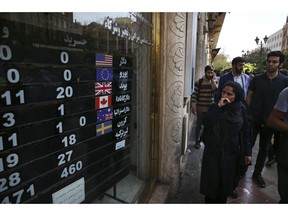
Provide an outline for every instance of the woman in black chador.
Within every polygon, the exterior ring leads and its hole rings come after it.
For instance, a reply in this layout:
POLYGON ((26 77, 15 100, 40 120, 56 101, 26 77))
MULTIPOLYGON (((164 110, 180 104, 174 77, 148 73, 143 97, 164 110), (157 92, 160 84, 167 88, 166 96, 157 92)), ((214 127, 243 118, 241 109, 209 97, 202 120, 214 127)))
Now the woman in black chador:
POLYGON ((250 129, 246 107, 244 104, 243 95, 243 91, 240 85, 236 82, 227 82, 224 86, 221 95, 221 99, 213 104, 212 105, 203 119, 204 130, 203 133, 203 141, 205 145, 202 161, 201 179, 200 188, 200 193, 205 195, 205 203, 226 203, 227 198, 231 193, 233 189, 236 172, 242 162, 247 165, 251 163, 251 154, 252 150, 250 144, 250 129))

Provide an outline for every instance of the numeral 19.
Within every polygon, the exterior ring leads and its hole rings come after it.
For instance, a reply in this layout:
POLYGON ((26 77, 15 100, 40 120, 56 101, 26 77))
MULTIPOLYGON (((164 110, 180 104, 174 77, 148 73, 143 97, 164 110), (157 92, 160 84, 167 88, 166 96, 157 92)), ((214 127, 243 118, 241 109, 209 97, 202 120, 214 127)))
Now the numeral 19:
MULTIPOLYGON (((19 161, 19 158, 17 154, 14 153, 10 154, 6 157, 6 161, 4 157, 5 164, 6 163, 8 168, 11 168, 17 165, 19 161)), ((3 172, 4 171, 3 158, 0 158, 0 172, 3 172)))

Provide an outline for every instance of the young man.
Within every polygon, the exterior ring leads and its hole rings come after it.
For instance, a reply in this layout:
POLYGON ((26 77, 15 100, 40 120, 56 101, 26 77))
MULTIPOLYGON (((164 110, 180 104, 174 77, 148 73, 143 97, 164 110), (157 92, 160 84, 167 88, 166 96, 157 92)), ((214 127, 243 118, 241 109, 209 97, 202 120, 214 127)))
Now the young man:
POLYGON ((247 96, 248 89, 250 82, 250 78, 247 74, 243 73, 244 66, 245 64, 245 60, 241 57, 235 57, 232 61, 232 67, 231 71, 225 74, 220 77, 218 89, 215 95, 215 101, 219 100, 221 97, 221 92, 225 83, 229 81, 234 81, 239 83, 243 90, 244 94, 244 98, 248 97, 247 96))
POLYGON ((195 83, 194 87, 194 91, 191 97, 191 110, 194 115, 197 115, 195 131, 195 139, 196 141, 194 146, 197 150, 201 147, 200 140, 200 134, 202 127, 202 120, 203 114, 207 112, 210 106, 214 101, 214 92, 216 91, 217 87, 216 83, 215 82, 215 74, 212 67, 208 65, 205 68, 205 75, 195 83))
POLYGON ((280 67, 284 64, 285 56, 279 51, 273 51, 267 54, 266 67, 266 72, 262 74, 255 76, 252 80, 249 89, 247 99, 247 103, 250 108, 251 119, 252 133, 251 143, 254 147, 258 132, 260 137, 259 142, 259 148, 257 158, 252 177, 253 181, 260 187, 266 187, 266 184, 261 175, 265 162, 267 156, 268 150, 272 137, 276 133, 275 129, 271 128, 267 126, 266 121, 274 106, 277 100, 279 94, 282 90, 288 86, 288 78, 279 72, 280 67))
POLYGON ((288 87, 281 92, 275 105, 267 121, 268 126, 272 127, 282 132, 281 134, 279 142, 275 148, 276 159, 277 161, 278 185, 278 192, 280 196, 280 200, 279 203, 288 203, 288 183, 287 185, 288 179, 288 87))

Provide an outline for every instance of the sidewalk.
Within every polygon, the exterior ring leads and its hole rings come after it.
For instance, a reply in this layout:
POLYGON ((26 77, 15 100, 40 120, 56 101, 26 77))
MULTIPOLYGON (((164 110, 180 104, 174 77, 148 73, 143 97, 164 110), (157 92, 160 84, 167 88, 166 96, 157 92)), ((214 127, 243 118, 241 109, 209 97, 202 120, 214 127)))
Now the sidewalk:
MULTIPOLYGON (((261 188, 256 185, 252 182, 252 175, 257 155, 258 147, 258 138, 253 149, 252 160, 252 164, 249 168, 245 176, 241 180, 237 189, 238 195, 237 199, 228 198, 227 203, 235 204, 238 203, 255 203, 267 203, 265 204, 271 203, 277 204, 280 198, 278 194, 277 185, 277 164, 275 163, 270 167, 265 166, 263 170, 262 175, 266 184, 266 188, 261 188)), ((188 158, 187 166, 184 173, 182 178, 180 184, 179 192, 177 197, 173 199, 168 199, 165 203, 182 203, 199 204, 204 203, 204 196, 199 192, 200 182, 201 162, 204 146, 201 142, 201 148, 197 150, 193 147, 194 143, 193 138, 190 136, 188 147, 190 151, 188 158)))

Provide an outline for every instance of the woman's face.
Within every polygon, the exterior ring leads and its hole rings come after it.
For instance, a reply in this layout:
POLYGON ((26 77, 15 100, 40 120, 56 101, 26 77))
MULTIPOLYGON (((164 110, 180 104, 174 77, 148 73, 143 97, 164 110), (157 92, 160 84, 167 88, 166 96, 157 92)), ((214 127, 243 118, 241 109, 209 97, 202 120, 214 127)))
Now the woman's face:
POLYGON ((222 91, 222 98, 227 98, 231 101, 229 102, 234 102, 235 98, 235 93, 233 92, 233 88, 230 86, 225 86, 222 91))

